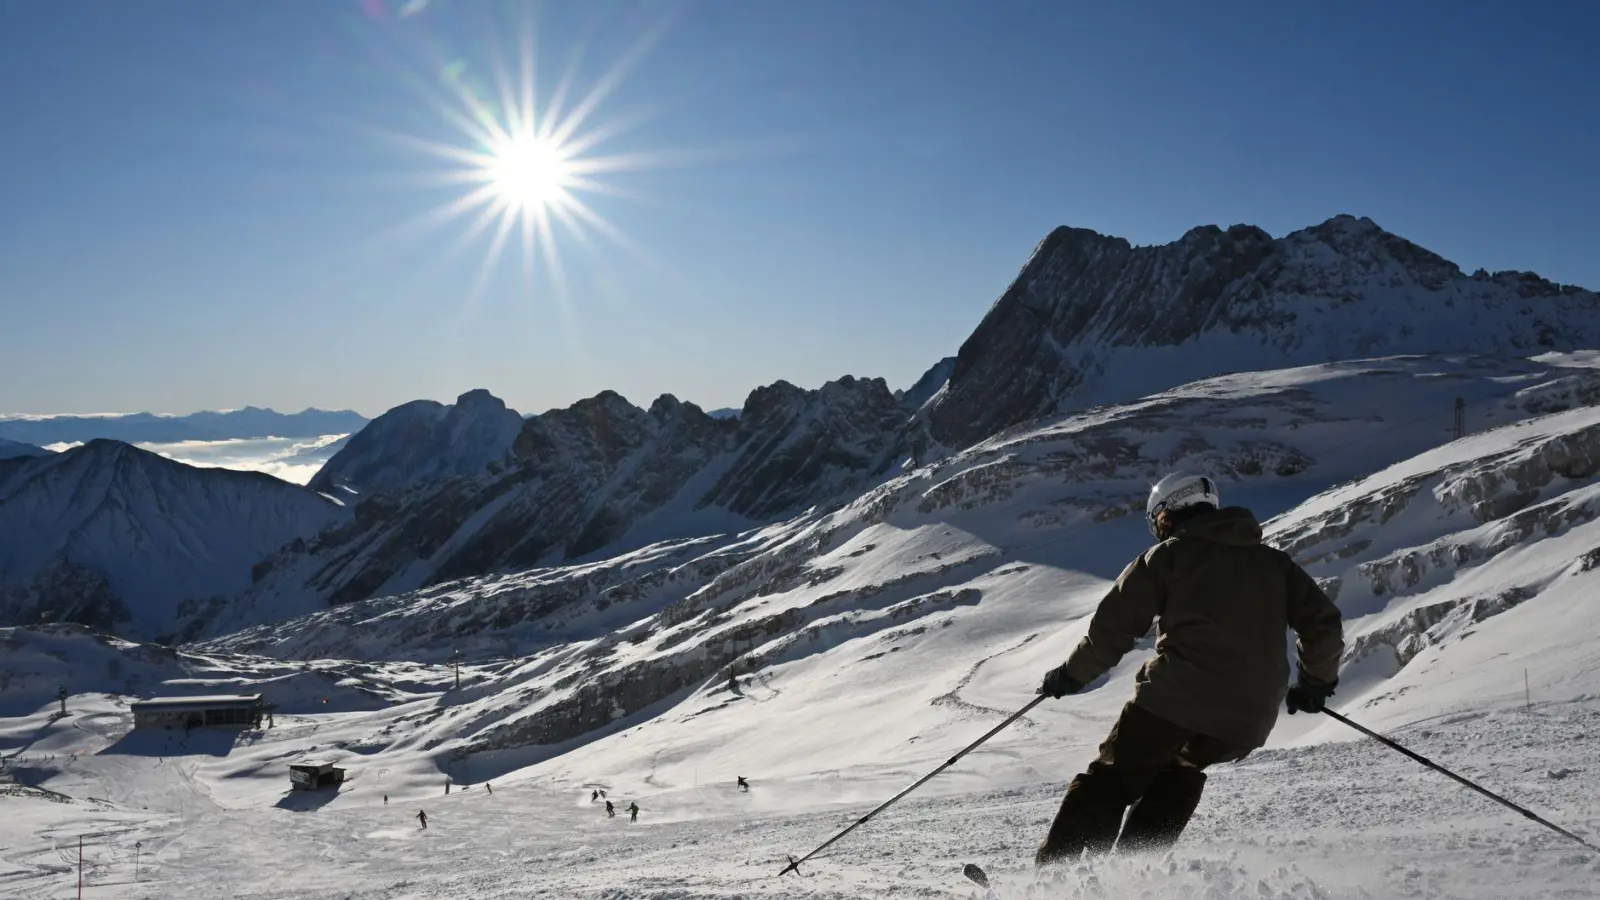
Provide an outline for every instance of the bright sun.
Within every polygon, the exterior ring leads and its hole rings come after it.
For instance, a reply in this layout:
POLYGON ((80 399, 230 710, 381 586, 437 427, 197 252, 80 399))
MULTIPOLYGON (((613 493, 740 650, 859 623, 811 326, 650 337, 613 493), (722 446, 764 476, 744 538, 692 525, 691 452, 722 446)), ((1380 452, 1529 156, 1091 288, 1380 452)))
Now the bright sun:
POLYGON ((427 180, 467 190, 395 230, 396 235, 433 228, 464 217, 467 227, 448 252, 454 254, 487 233, 489 244, 471 294, 482 291, 514 235, 520 239, 524 285, 532 287, 536 256, 562 299, 566 290, 558 232, 590 250, 598 236, 641 258, 646 255, 615 225, 587 202, 590 196, 602 194, 623 198, 637 195, 610 182, 613 175, 649 170, 667 161, 660 152, 596 153, 597 149, 618 138, 649 116, 643 114, 597 122, 599 108, 659 36, 665 25, 645 29, 636 42, 585 92, 574 83, 575 59, 547 97, 541 97, 535 85, 534 45, 531 24, 525 24, 515 71, 508 67, 505 55, 490 49, 491 79, 472 76, 465 62, 452 62, 439 71, 444 94, 435 93, 431 83, 420 83, 419 93, 460 136, 446 141, 389 132, 389 136, 450 164, 447 169, 431 174, 427 180))
POLYGON ((560 203, 567 198, 567 188, 575 182, 567 157, 551 142, 529 133, 523 133, 511 137, 495 148, 486 166, 486 173, 500 199, 508 205, 535 212, 560 203))

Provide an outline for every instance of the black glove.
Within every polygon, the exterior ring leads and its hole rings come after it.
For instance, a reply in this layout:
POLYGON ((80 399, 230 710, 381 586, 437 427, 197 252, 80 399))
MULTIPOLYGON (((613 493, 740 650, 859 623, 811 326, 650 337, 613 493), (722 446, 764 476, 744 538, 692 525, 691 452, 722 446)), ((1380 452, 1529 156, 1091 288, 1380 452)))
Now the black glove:
POLYGON ((1062 664, 1047 673, 1038 692, 1056 699, 1079 692, 1084 686, 1068 674, 1066 665, 1062 664))
POLYGON ((1293 686, 1289 688, 1285 701, 1288 712, 1292 715, 1297 712, 1320 713, 1325 709, 1327 699, 1334 694, 1337 681, 1325 684, 1309 680, 1302 675, 1293 686))

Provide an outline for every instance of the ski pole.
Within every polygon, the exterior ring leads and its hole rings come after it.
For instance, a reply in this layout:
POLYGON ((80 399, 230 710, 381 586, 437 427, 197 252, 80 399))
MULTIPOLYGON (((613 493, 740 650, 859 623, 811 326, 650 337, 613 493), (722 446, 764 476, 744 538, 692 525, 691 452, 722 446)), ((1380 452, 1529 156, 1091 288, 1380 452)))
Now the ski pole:
POLYGON ((808 860, 871 819, 880 812, 912 792, 1023 716, 1048 697, 1041 694, 988 732, 953 756, 947 761, 834 836, 798 860, 790 856, 788 866, 779 873, 780 877, 792 871, 798 873, 800 864, 808 860))
POLYGON ((1600 849, 1574 834, 1554 824, 1525 808, 1439 765, 1387 738, 1325 707, 1322 711, 1330 717, 1378 741, 1388 747, 1515 811, 1521 815, 1578 843, 1592 851, 1600 853, 1600 849))

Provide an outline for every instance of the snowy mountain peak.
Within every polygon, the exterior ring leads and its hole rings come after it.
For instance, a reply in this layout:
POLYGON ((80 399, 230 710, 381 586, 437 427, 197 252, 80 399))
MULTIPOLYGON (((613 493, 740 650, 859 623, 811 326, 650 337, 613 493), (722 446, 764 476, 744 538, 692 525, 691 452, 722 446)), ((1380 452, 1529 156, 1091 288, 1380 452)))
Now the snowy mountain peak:
POLYGON ((171 626, 182 603, 238 593, 250 583, 252 565, 285 544, 314 535, 347 517, 349 511, 312 492, 261 473, 191 467, 120 442, 99 439, 60 454, 8 463, 0 472, 0 624, 64 619, 155 634, 171 626))
POLYGON ((928 411, 932 437, 951 447, 967 446, 1010 426, 1049 414, 1105 403, 1121 402, 1215 374, 1402 353, 1468 352, 1508 354, 1600 346, 1600 298, 1590 291, 1556 285, 1527 273, 1466 277, 1454 263, 1383 229, 1370 219, 1342 215, 1276 240, 1256 226, 1199 227, 1167 245, 1141 247, 1085 229, 1062 227, 1052 231, 960 349, 946 387, 928 411))
POLYGON ((523 418, 486 390, 476 389, 462 394, 452 406, 429 400, 410 401, 384 413, 350 438, 347 444, 325 464, 308 485, 314 490, 332 492, 341 487, 362 494, 374 492, 404 492, 424 482, 441 477, 477 475, 505 459, 523 426, 523 418))

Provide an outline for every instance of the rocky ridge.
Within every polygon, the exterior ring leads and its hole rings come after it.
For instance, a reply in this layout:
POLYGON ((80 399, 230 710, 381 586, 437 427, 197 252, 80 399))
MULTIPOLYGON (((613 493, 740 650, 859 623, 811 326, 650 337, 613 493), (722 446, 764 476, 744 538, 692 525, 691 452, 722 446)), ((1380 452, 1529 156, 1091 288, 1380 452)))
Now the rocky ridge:
POLYGON ((821 504, 849 499, 884 463, 884 454, 908 412, 881 380, 846 377, 810 391, 782 382, 752 391, 737 418, 715 419, 696 406, 665 394, 643 410, 610 391, 522 421, 500 455, 492 452, 499 444, 453 453, 440 468, 437 455, 387 452, 405 434, 421 443, 455 447, 448 435, 463 433, 504 435, 498 420, 515 414, 484 394, 469 412, 409 404, 375 420, 373 441, 358 434, 312 483, 326 490, 366 486, 350 523, 262 562, 254 572, 255 584, 240 600, 191 607, 191 636, 371 597, 399 593, 464 577, 578 561, 598 554, 613 555, 655 542, 744 531, 821 504), (495 421, 491 429, 473 423, 487 412, 495 421))
POLYGON ((933 439, 949 447, 966 447, 1005 428, 1057 412, 1131 399, 1225 371, 1256 370, 1393 354, 1453 352, 1514 355, 1600 346, 1600 297, 1588 290, 1555 284, 1527 272, 1463 273, 1454 263, 1380 228, 1369 219, 1340 216, 1276 240, 1256 226, 1200 227, 1168 245, 1141 247, 1085 229, 1061 227, 1049 234, 959 350, 946 387, 929 410, 928 428, 933 439))
MULTIPOLYGON (((1107 578, 1147 540, 1137 516, 1149 479, 1176 466, 1203 469, 1223 481, 1228 498, 1267 513, 1291 507, 1329 486, 1383 467, 1376 460, 1408 459, 1447 440, 1452 397, 1466 396, 1474 431, 1526 420, 1552 405, 1600 389, 1600 372, 1491 358, 1401 358, 1209 379, 1130 404, 1062 417, 1009 433, 873 488, 839 509, 821 511, 726 542, 683 543, 587 566, 479 579, 343 606, 277 626, 252 629, 201 645, 209 649, 287 657, 356 655, 378 659, 440 659, 453 647, 481 660, 501 659, 496 672, 459 696, 442 700, 429 716, 438 723, 436 746, 460 754, 528 747, 561 748, 640 716, 680 692, 801 659, 852 638, 869 638, 886 649, 908 635, 940 626, 1000 585, 1051 565, 1093 571, 1107 578)), ((1295 543, 1297 531, 1280 526, 1274 536, 1316 566, 1319 548, 1295 543)), ((1305 525, 1304 534, 1338 536, 1337 522, 1305 525)), ((1377 557, 1345 556, 1331 542, 1326 550, 1344 566, 1377 557)))

